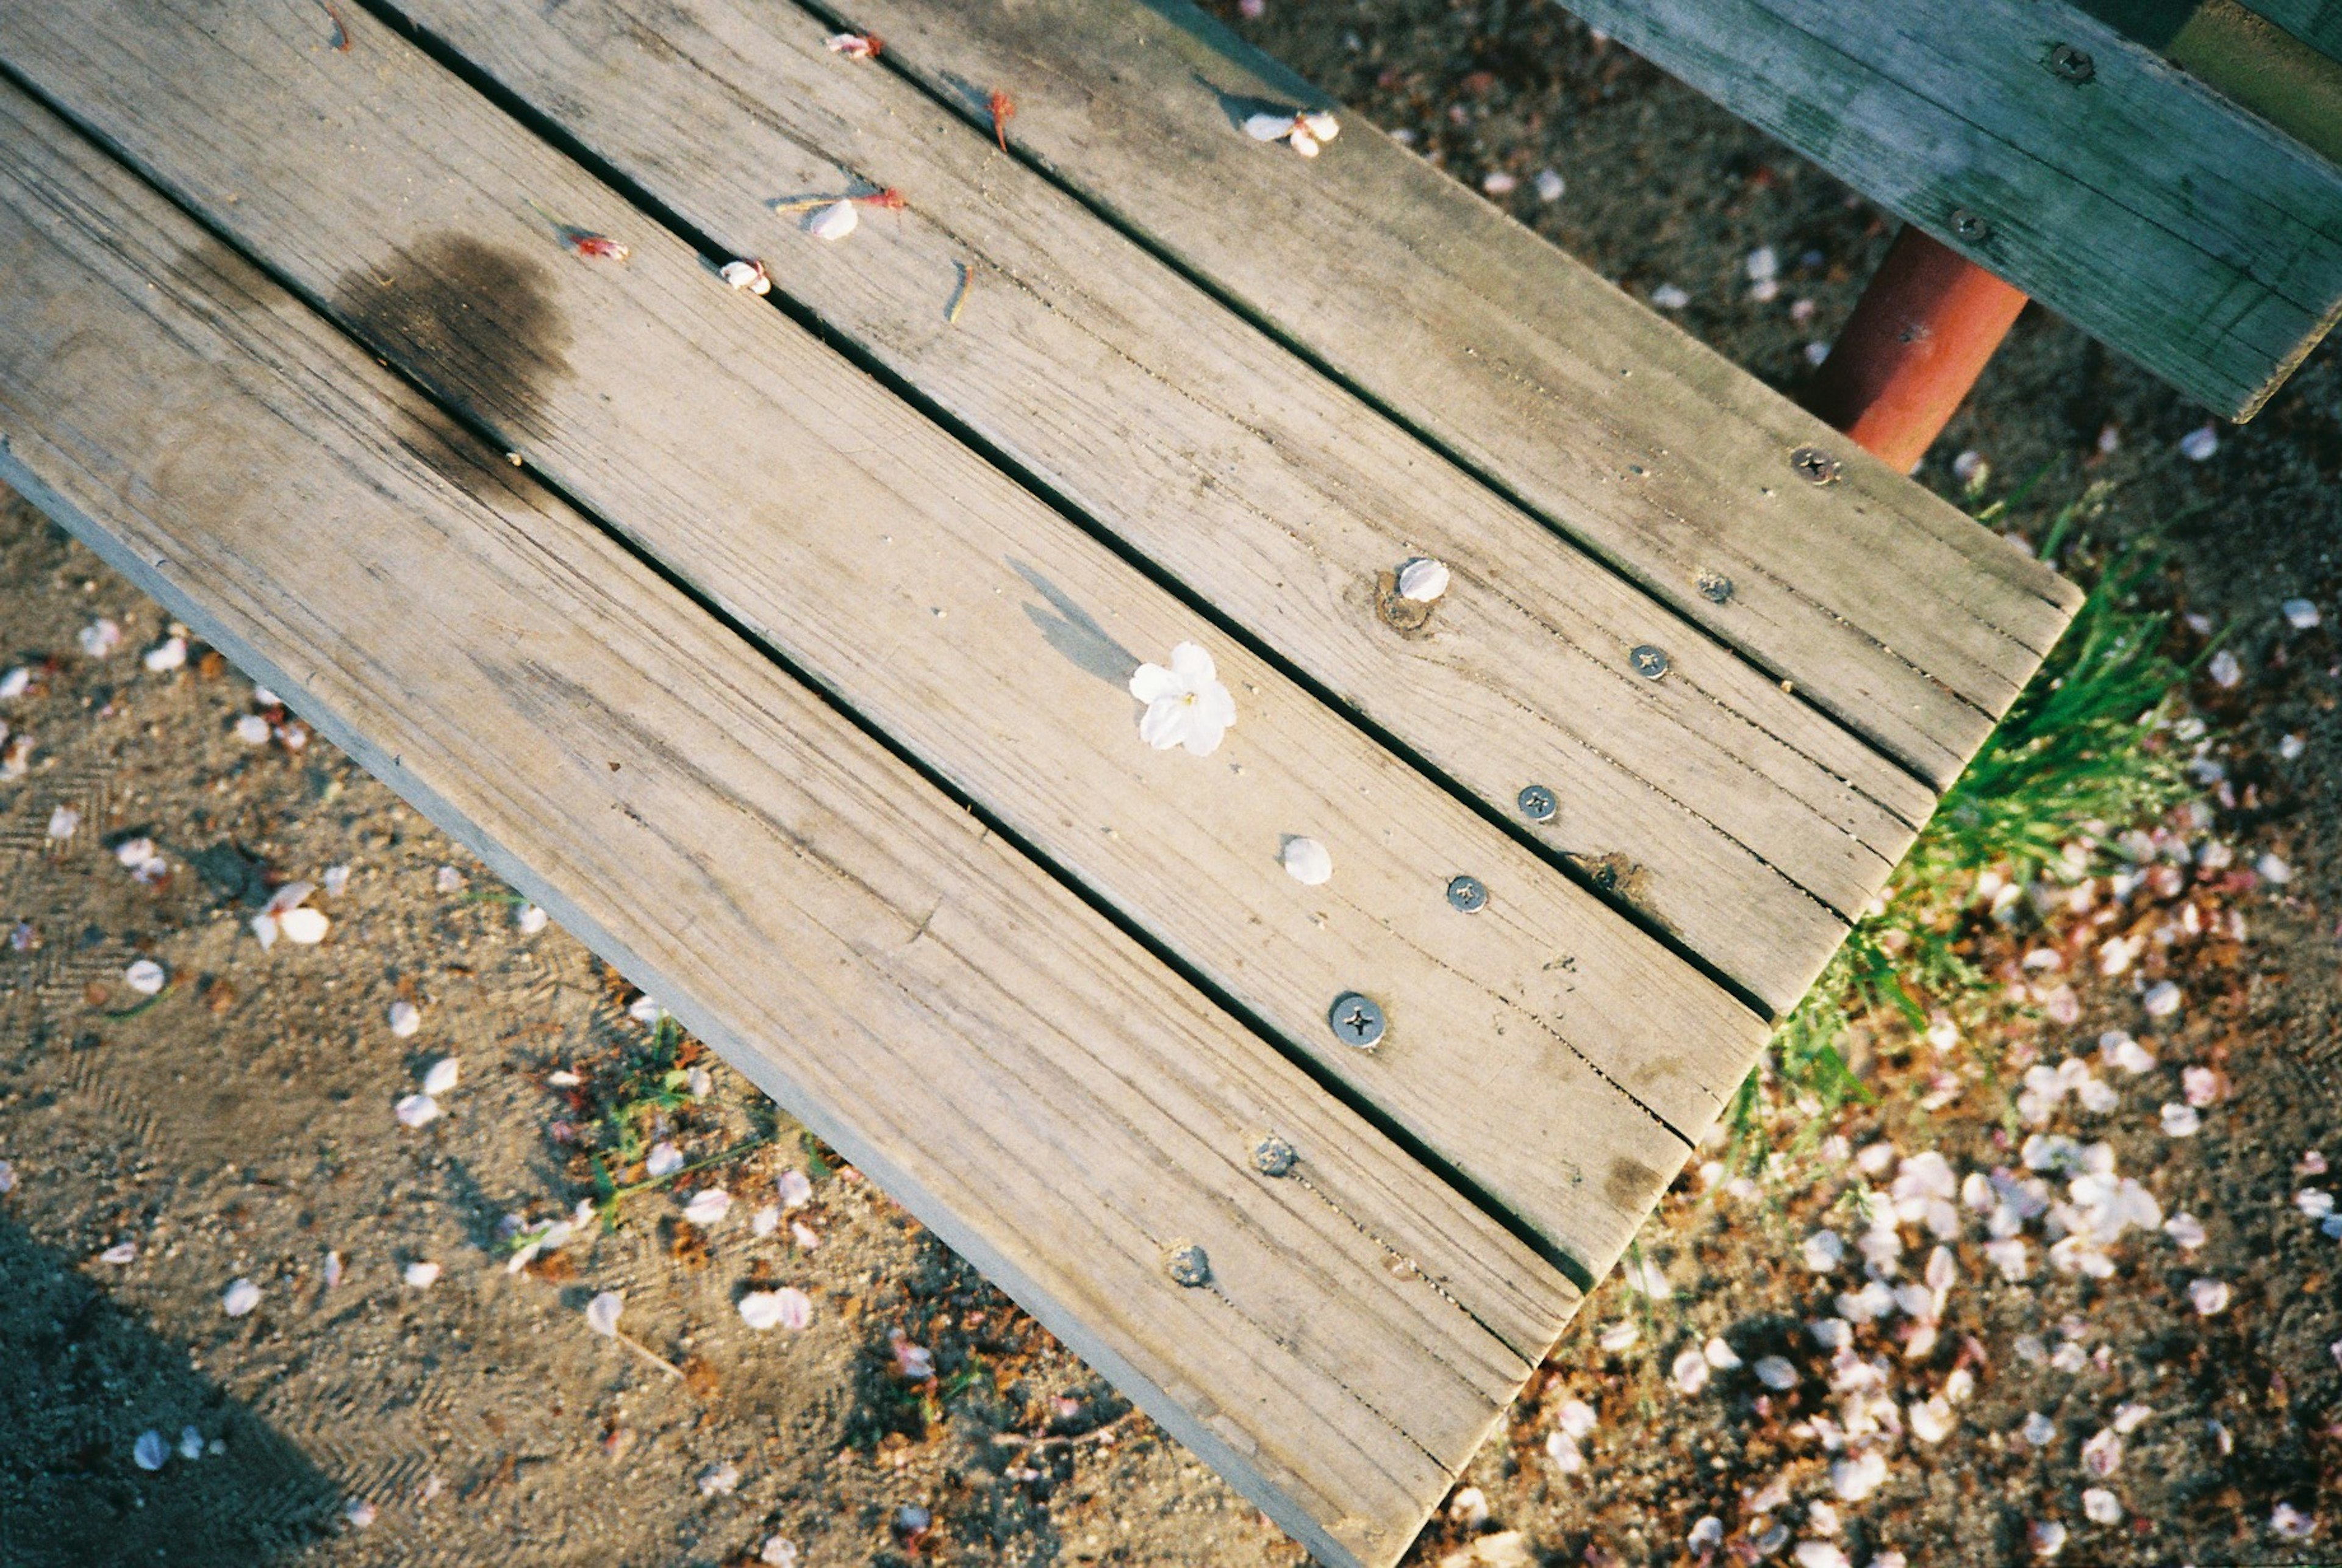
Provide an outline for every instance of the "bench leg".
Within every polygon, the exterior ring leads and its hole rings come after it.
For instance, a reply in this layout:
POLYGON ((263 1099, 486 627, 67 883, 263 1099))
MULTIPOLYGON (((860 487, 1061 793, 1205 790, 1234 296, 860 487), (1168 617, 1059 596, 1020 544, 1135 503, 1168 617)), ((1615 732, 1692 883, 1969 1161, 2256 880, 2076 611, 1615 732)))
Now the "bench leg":
POLYGON ((1906 225, 1894 243, 1820 369, 1806 400, 1807 407, 1881 459, 1905 473, 1914 468, 1955 413, 2027 301, 2027 295, 1945 246, 1917 227, 1906 225))

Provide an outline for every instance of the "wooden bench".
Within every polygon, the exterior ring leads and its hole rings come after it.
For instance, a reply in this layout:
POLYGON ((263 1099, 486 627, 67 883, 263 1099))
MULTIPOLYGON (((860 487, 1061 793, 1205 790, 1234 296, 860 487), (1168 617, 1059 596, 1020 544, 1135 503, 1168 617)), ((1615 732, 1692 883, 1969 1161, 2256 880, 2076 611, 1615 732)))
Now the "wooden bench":
POLYGON ((1319 106, 1313 91, 1171 0, 851 0, 846 20, 886 39, 875 63, 827 48, 830 20, 749 0, 678 0, 651 32, 618 0, 415 0, 403 10, 64 0, 0 10, 1 474, 511 880, 827 1139, 1328 1563, 1391 1563, 1641 1221, 2075 608, 2075 590, 1353 119, 1316 160, 1243 133, 1246 115, 1319 106), (1209 652, 1237 718, 1209 755, 1147 745, 1131 678, 1187 642, 1209 652), (806 233, 807 200, 886 191, 836 243, 806 233), (1401 566, 1430 558, 1453 574, 1427 605, 1394 591, 1401 566), (1331 880, 1305 884, 1280 863, 1299 837, 1330 851, 1331 880), (722 265, 761 257, 772 295, 727 287, 722 265))
POLYGON ((1858 313, 1813 392, 1815 408, 1857 435, 1872 405, 1916 395, 1892 377, 1943 382, 1926 412, 1880 410, 1873 448, 1905 465, 1917 462, 2029 294, 2219 415, 2249 420, 2337 322, 2342 294, 2342 6, 2310 0, 2021 0, 1905 6, 1833 0, 1566 0, 1586 20, 1863 191, 1912 225, 1881 270, 1894 308, 1858 313), (1937 245, 2007 285, 1997 299, 1960 301, 1968 281, 1935 254, 1937 245), (1967 342, 1909 348, 1916 328, 1967 342))

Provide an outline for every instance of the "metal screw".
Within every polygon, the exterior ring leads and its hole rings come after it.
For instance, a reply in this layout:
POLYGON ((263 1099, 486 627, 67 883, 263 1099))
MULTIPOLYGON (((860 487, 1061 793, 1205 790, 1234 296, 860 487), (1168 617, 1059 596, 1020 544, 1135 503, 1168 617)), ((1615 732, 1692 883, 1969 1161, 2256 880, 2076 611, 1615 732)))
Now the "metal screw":
POLYGON ((1386 1028, 1385 1016, 1378 1004, 1361 994, 1347 992, 1337 997, 1328 1014, 1328 1022, 1336 1036, 1346 1044, 1363 1049, 1372 1047, 1382 1038, 1386 1028))
POLYGON ((1789 459, 1793 470, 1808 482, 1817 485, 1826 485, 1836 481, 1839 475, 1840 466, 1836 458, 1819 448, 1810 445, 1805 445, 1793 450, 1789 459))
POLYGON ((2089 83, 2095 76, 2095 62, 2089 54, 2069 44, 2058 43, 2052 46, 2047 62, 2053 74, 2068 82, 2077 85, 2089 83))
POLYGON ((1282 1177, 1290 1173, 1297 1162, 1297 1152, 1292 1144, 1280 1137, 1272 1134, 1266 1137, 1253 1148, 1252 1154, 1253 1164, 1260 1174, 1272 1177, 1282 1177))
POLYGON ((1950 225, 1957 236, 1972 244, 1981 245, 1992 236, 1992 225, 1982 216, 1966 208, 1956 208, 1949 215, 1950 225))
POLYGON ((1729 577, 1715 572, 1705 572, 1697 578, 1696 586, 1702 596, 1713 604, 1723 604, 1732 598, 1736 585, 1729 577))
POLYGON ((1540 784, 1530 784, 1521 790, 1516 798, 1516 804, 1523 815, 1532 821, 1541 823, 1552 820, 1556 814, 1557 806, 1556 799, 1550 789, 1540 784))
POLYGON ((1669 672, 1670 662, 1664 651, 1653 645, 1644 644, 1633 648, 1630 657, 1636 672, 1648 679, 1658 680, 1669 672))
POLYGON ((1198 1287, 1207 1283, 1211 1276, 1208 1256, 1201 1246, 1192 1243, 1183 1242, 1173 1244, 1166 1256, 1166 1268, 1171 1279, 1185 1287, 1198 1287))
POLYGON ((1451 879, 1446 887, 1447 900, 1453 908, 1465 913, 1474 913, 1485 907, 1489 900, 1486 889, 1479 880, 1468 874, 1460 874, 1451 879))

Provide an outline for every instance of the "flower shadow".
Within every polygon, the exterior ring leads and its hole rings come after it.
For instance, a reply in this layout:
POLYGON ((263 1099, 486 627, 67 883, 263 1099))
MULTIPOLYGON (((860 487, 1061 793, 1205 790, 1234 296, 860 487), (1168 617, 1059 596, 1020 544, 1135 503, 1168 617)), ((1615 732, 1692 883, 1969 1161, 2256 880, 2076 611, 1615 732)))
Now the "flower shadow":
POLYGON ((1021 607, 1049 645, 1076 666, 1125 690, 1142 662, 1052 582, 1021 562, 1011 559, 1007 564, 1047 602, 1048 609, 1029 603, 1021 607))

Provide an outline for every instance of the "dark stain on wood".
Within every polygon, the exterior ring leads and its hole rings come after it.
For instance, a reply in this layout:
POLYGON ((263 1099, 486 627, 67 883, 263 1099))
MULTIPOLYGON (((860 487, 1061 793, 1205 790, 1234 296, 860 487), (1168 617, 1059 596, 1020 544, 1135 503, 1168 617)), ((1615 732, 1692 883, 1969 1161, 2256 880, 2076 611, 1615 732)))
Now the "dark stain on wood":
POLYGON ((554 298, 550 270, 539 258, 487 245, 461 232, 426 235, 411 246, 345 274, 337 285, 331 307, 355 335, 466 418, 512 440, 545 433, 541 392, 549 379, 566 374, 570 331, 554 298))
POLYGON ((1646 1210, 1654 1202, 1666 1183, 1660 1173, 1639 1162, 1620 1156, 1612 1162, 1605 1183, 1605 1195, 1613 1203, 1634 1212, 1646 1210))

